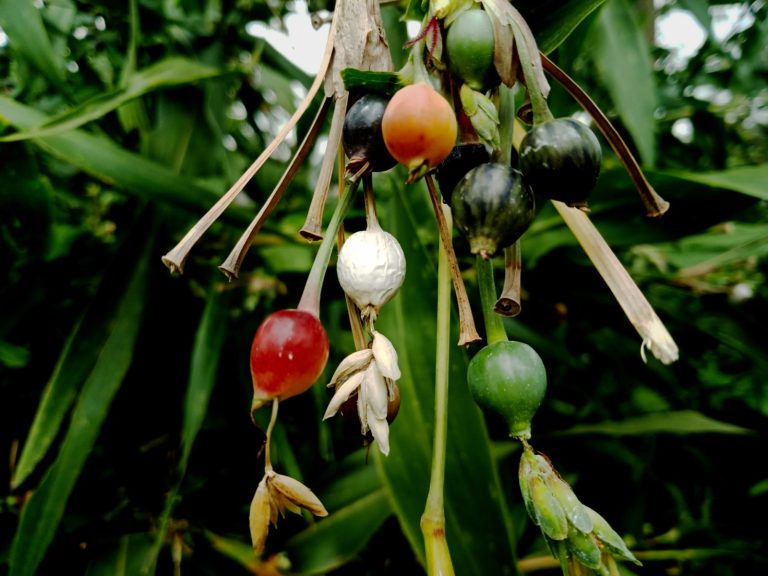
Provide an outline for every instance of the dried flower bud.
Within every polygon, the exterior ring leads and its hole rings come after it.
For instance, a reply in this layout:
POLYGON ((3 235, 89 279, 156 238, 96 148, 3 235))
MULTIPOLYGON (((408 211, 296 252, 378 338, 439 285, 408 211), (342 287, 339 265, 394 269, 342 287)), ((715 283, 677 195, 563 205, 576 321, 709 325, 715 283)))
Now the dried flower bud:
POLYGON ((344 243, 338 257, 337 270, 339 282, 344 291, 360 309, 363 316, 375 319, 380 308, 394 296, 402 284, 405 276, 406 265, 404 253, 395 237, 377 227, 353 233, 344 243))
POLYGON ((253 548, 256 555, 260 556, 263 552, 269 529, 271 514, 271 500, 267 484, 267 477, 265 476, 259 484, 251 504, 249 518, 250 530, 253 548))

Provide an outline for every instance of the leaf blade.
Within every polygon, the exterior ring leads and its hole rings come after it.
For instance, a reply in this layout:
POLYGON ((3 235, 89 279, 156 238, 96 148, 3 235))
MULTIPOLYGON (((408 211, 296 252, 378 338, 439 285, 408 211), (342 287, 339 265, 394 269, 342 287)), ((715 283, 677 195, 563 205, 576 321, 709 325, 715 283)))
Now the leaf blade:
POLYGON ((98 436, 101 426, 107 415, 111 401, 119 388, 130 365, 134 346, 137 340, 145 299, 149 270, 149 251, 152 241, 146 243, 133 268, 134 272, 115 305, 113 319, 102 349, 84 385, 72 415, 70 426, 63 441, 59 455, 22 511, 19 525, 12 544, 10 559, 10 576, 33 576, 54 537, 57 528, 64 514, 67 500, 98 436))
POLYGON ((614 0, 603 5, 591 34, 593 46, 592 56, 613 102, 636 145, 641 159, 649 166, 655 165, 656 157, 654 112, 657 107, 657 98, 649 45, 637 18, 627 0, 614 0))
MULTIPOLYGON (((399 383, 402 399, 398 416, 391 426, 391 454, 386 458, 376 454, 377 465, 404 533, 417 557, 424 563, 424 547, 420 525, 429 486, 434 414, 434 379, 436 311, 423 302, 435 302, 436 268, 417 232, 425 222, 434 222, 429 205, 423 202, 426 213, 419 212, 416 201, 406 201, 403 195, 407 193, 409 198, 418 197, 415 190, 399 189, 388 205, 382 204, 382 222, 387 222, 389 231, 398 237, 405 252, 409 267, 402 289, 382 312, 377 321, 377 329, 388 336, 397 350, 402 377, 399 383)), ((457 574, 514 574, 514 557, 510 519, 503 511, 506 505, 491 452, 491 448, 482 413, 472 400, 466 382, 467 357, 463 349, 452 346, 450 364, 448 446, 445 478, 460 478, 461 482, 447 482, 445 488, 446 534, 457 574)), ((456 342, 459 336, 454 332, 451 342, 456 342)), ((429 234, 436 238, 434 227, 429 234)))

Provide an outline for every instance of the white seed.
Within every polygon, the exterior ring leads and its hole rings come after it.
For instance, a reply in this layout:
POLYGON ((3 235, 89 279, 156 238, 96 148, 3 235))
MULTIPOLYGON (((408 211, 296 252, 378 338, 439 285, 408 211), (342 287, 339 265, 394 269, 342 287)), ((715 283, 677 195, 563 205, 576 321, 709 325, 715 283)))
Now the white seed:
POLYGON ((394 296, 402 284, 405 276, 406 266, 404 254, 396 238, 387 232, 380 229, 370 229, 352 234, 344 243, 338 257, 337 272, 339 282, 344 291, 364 313, 372 309, 374 313, 394 296))

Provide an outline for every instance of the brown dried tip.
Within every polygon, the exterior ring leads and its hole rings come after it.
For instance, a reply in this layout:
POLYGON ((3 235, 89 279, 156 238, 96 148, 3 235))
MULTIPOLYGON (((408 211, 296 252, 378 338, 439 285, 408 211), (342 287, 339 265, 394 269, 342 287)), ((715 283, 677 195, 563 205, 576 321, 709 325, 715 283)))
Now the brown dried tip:
POLYGON ((520 244, 518 240, 512 246, 504 248, 505 260, 505 265, 504 284, 501 295, 495 303, 494 310, 497 314, 508 317, 513 317, 518 315, 521 310, 521 269, 520 244))

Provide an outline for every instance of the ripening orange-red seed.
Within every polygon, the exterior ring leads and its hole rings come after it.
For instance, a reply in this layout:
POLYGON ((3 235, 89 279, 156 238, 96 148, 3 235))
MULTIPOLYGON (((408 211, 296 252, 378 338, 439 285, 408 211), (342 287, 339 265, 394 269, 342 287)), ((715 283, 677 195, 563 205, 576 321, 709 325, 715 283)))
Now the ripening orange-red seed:
POLYGON ((250 357, 250 367, 254 391, 254 401, 260 406, 276 397, 282 400, 300 394, 308 389, 321 376, 329 355, 329 340, 320 320, 313 314, 304 310, 284 309, 270 314, 259 327, 252 342, 250 357))
POLYGON ((455 144, 458 130, 456 116, 449 102, 430 85, 422 82, 406 86, 394 94, 389 103, 382 119, 382 134, 387 149, 396 160, 410 170, 414 170, 422 166, 434 167, 438 165, 449 155, 455 144))

